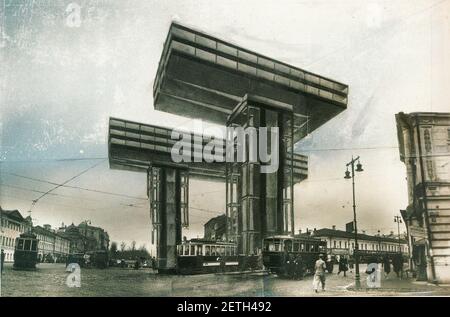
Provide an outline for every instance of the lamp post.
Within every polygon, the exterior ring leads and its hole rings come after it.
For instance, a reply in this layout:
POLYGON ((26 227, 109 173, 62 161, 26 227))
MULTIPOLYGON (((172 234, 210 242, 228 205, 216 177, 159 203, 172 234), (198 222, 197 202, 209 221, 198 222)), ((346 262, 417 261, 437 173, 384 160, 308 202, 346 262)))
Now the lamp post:
POLYGON ((355 260, 355 288, 360 288, 361 284, 360 285, 359 262, 359 253, 358 255, 359 249, 358 240, 356 211, 355 192, 355 184, 354 180, 355 174, 355 162, 357 162, 356 172, 363 172, 362 165, 359 161, 359 156, 354 159, 352 155, 352 160, 346 164, 347 169, 345 173, 345 179, 352 179, 352 190, 353 198, 354 230, 355 247, 353 252, 355 260), (349 170, 349 166, 351 166, 351 173, 349 170))
POLYGON ((396 222, 398 227, 398 249, 401 254, 401 250, 400 235, 400 223, 402 223, 402 220, 400 216, 394 216, 394 222, 396 222))

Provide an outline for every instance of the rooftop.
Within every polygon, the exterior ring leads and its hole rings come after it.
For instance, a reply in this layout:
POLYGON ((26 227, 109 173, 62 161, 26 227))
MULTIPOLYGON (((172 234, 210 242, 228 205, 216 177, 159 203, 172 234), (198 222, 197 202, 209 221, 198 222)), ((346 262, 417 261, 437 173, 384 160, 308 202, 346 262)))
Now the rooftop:
MULTIPOLYGON (((349 232, 341 230, 324 228, 311 232, 311 236, 316 237, 330 237, 343 238, 354 239, 355 236, 353 232, 349 232)), ((382 242, 391 242, 398 243, 399 241, 398 239, 381 236, 373 235, 369 235, 361 233, 358 233, 358 239, 364 240, 368 240, 382 242)), ((303 237, 309 235, 306 233, 302 233, 304 234, 296 235, 303 237)), ((401 243, 405 244, 407 243, 404 239, 400 239, 401 243)))

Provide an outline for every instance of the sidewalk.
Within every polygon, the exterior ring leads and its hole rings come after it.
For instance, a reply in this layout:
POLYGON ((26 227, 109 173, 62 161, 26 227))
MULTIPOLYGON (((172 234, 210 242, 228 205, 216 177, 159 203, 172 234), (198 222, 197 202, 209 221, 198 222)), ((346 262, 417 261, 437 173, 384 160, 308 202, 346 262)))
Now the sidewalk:
POLYGON ((361 277, 361 288, 356 290, 353 284, 348 287, 346 291, 355 292, 355 295, 363 295, 360 293, 372 293, 375 295, 383 295, 392 294, 398 296, 450 296, 450 286, 442 286, 433 284, 426 282, 419 282, 412 278, 408 278, 400 279, 393 276, 387 279, 383 277, 381 280, 381 287, 377 288, 371 288, 367 287, 365 279, 361 277))

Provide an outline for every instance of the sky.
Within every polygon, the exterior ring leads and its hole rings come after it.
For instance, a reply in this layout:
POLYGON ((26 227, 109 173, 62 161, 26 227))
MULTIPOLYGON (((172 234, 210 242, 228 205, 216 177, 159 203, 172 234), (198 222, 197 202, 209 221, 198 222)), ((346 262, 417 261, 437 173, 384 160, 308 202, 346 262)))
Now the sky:
MULTIPOLYGON (((0 204, 5 209, 17 209, 26 217, 34 199, 63 182, 72 187, 60 187, 40 199, 31 210, 35 224, 56 226, 90 220, 92 224, 105 228, 113 241, 137 242, 150 248, 150 223, 145 174, 110 169, 107 160, 107 126, 109 116, 171 127, 184 123, 187 119, 153 109, 152 87, 164 40, 171 22, 176 21, 262 54, 349 85, 348 109, 296 144, 297 152, 309 155, 309 178, 295 186, 295 230, 336 226, 341 229, 352 219, 351 182, 344 179, 345 165, 353 156, 360 156, 365 171, 356 175, 358 228, 370 233, 396 231, 394 216, 407 206, 406 170, 399 156, 394 113, 422 111, 448 112, 450 96, 450 63, 449 24, 450 0, 382 1, 167 1, 48 0, 24 1, 1 0, 0 66, 0 204)), ((203 236, 203 223, 224 211, 225 184, 190 180, 190 228, 182 233, 188 237, 203 236)))

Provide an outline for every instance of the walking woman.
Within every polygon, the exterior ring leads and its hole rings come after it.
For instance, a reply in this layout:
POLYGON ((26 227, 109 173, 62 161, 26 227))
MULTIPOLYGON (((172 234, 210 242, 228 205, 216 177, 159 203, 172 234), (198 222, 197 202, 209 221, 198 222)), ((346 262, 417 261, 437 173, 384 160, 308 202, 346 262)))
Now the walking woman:
POLYGON ((391 270, 391 265, 389 257, 386 255, 383 259, 383 264, 385 276, 386 280, 387 279, 389 274, 391 270))
POLYGON ((345 256, 341 256, 339 260, 339 269, 337 274, 339 275, 342 271, 344 275, 344 277, 346 276, 346 272, 348 269, 348 262, 346 257, 345 256))

